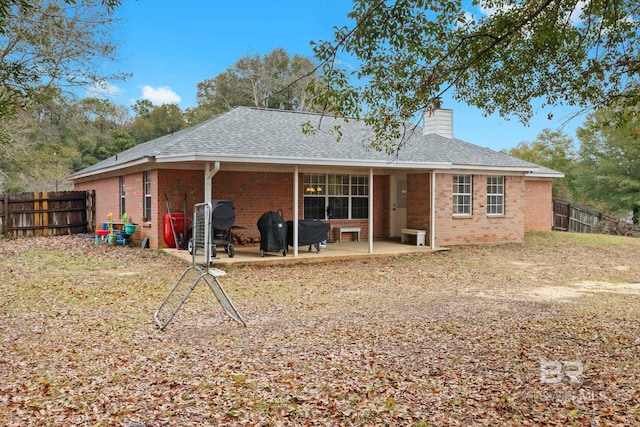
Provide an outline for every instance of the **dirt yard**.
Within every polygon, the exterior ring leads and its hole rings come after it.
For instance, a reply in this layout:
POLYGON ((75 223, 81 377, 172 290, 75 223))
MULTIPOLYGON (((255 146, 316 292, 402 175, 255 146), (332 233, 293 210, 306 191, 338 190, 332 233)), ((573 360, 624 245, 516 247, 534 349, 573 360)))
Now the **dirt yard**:
POLYGON ((73 237, 0 240, 0 426, 141 426, 294 425, 342 426, 405 425, 640 425, 640 239, 604 236, 549 233, 529 236, 524 244, 458 248, 434 254, 292 266, 246 266, 229 268, 221 283, 247 324, 246 329, 226 316, 207 286, 202 282, 164 332, 155 327, 153 313, 187 265, 159 251, 94 245, 90 238, 73 237))

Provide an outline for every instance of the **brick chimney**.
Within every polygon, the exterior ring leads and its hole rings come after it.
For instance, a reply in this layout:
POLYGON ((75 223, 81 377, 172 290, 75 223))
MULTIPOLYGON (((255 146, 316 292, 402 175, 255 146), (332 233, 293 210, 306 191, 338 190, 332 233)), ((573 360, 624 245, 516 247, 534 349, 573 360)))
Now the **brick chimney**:
POLYGON ((423 117, 423 135, 427 135, 436 134, 448 138, 453 138, 453 110, 449 109, 438 109, 431 111, 425 111, 423 117))

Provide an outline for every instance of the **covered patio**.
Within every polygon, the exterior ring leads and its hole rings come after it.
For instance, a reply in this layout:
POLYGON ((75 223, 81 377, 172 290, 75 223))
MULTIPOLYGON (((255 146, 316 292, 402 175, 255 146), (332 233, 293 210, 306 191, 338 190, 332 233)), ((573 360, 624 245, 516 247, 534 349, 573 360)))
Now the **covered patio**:
MULTIPOLYGON (((446 248, 437 248, 433 249, 428 246, 419 246, 408 244, 401 244, 398 240, 374 241, 375 252, 371 254, 368 241, 351 241, 327 243, 326 247, 317 252, 314 246, 310 252, 307 246, 300 246, 297 258, 291 253, 284 256, 279 252, 267 252, 263 258, 260 254, 260 244, 234 245, 235 251, 234 257, 229 257, 223 249, 219 249, 216 257, 212 262, 212 266, 245 265, 253 264, 274 265, 279 265, 297 263, 311 263, 344 260, 349 260, 382 257, 394 257, 415 254, 422 254, 450 250, 446 248)), ((166 248, 162 251, 182 259, 187 263, 191 263, 193 259, 187 250, 180 250, 173 248, 166 248)), ((195 259, 196 264, 201 264, 205 261, 202 253, 197 253, 195 259)))

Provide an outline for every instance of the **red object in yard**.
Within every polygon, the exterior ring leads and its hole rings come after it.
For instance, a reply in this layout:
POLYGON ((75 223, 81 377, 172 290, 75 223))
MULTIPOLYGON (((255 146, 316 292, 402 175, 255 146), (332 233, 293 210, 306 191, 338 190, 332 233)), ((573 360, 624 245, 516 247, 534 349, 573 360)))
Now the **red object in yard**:
POLYGON ((165 244, 169 247, 174 248, 176 247, 176 244, 174 236, 174 231, 176 236, 180 239, 180 235, 182 235, 184 239, 185 227, 185 216, 183 212, 171 212, 171 216, 168 212, 164 215, 163 230, 164 230, 163 235, 165 244), (174 230, 173 231, 171 227, 171 217, 173 221, 174 230))

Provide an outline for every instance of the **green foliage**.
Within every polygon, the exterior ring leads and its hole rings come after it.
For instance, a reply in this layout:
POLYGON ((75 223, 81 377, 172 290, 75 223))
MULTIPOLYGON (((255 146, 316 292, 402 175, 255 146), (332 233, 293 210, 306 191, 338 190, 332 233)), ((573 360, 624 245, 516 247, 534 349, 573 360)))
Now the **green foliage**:
POLYGON ((187 111, 186 115, 190 124, 195 124, 213 117, 237 106, 248 106, 264 108, 280 108, 299 111, 310 111, 314 110, 314 90, 305 90, 316 86, 316 67, 311 59, 298 55, 290 56, 284 49, 279 48, 266 55, 248 54, 242 57, 233 65, 217 76, 198 83, 196 97, 197 107, 187 111))
POLYGON ((137 118, 142 117, 147 117, 156 106, 150 101, 146 99, 136 100, 132 108, 137 118))
POLYGON ((11 117, 0 118, 0 124, 6 143, 0 147, 0 177, 4 191, 50 191, 68 189, 69 184, 65 180, 67 175, 132 146, 138 143, 128 133, 129 116, 126 107, 114 105, 107 101, 94 98, 76 100, 64 94, 61 89, 53 87, 40 87, 33 90, 32 99, 28 106, 11 117))
POLYGON ((576 154, 574 147, 574 141, 566 135, 561 130, 552 131, 549 129, 544 129, 537 137, 534 142, 522 142, 508 151, 508 155, 564 173, 566 177, 559 179, 554 179, 553 190, 553 196, 567 200, 572 200, 576 197, 575 190, 575 182, 576 154))
POLYGON ((638 60, 640 53, 638 30, 640 14, 636 1, 624 0, 582 2, 577 0, 505 0, 484 2, 482 10, 478 2, 464 3, 459 0, 407 0, 388 2, 376 0, 356 0, 349 16, 354 22, 353 26, 337 28, 333 40, 314 42, 314 53, 321 66, 325 84, 316 96, 327 105, 327 111, 341 116, 363 118, 374 126, 376 137, 374 147, 392 152, 396 150, 400 123, 415 119, 422 110, 436 108, 445 92, 460 102, 476 106, 488 114, 496 113, 504 117, 515 116, 526 124, 533 114, 532 99, 542 100, 543 105, 605 106, 622 97, 632 104, 638 100, 638 60), (354 70, 340 64, 357 65, 354 70))
POLYGON ((579 184, 583 192, 591 198, 605 204, 612 211, 621 214, 627 214, 632 210, 634 223, 639 223, 640 216, 640 109, 636 107, 618 107, 600 110, 590 115, 584 125, 578 129, 577 134, 581 144, 580 153, 581 171, 579 184))
POLYGON ((85 0, 81 1, 69 0, 9 0, 0 4, 0 87, 0 117, 7 117, 24 108, 32 99, 36 88, 42 86, 85 86, 111 79, 124 78, 124 75, 105 76, 98 73, 102 61, 115 59, 116 47, 111 38, 112 25, 117 21, 110 12, 120 4, 120 0, 85 0))
POLYGON ((159 106, 155 106, 147 100, 143 101, 138 101, 133 109, 138 113, 131 125, 131 135, 139 142, 145 142, 177 131, 187 127, 187 123, 182 112, 178 106, 174 104, 164 104, 159 106))

